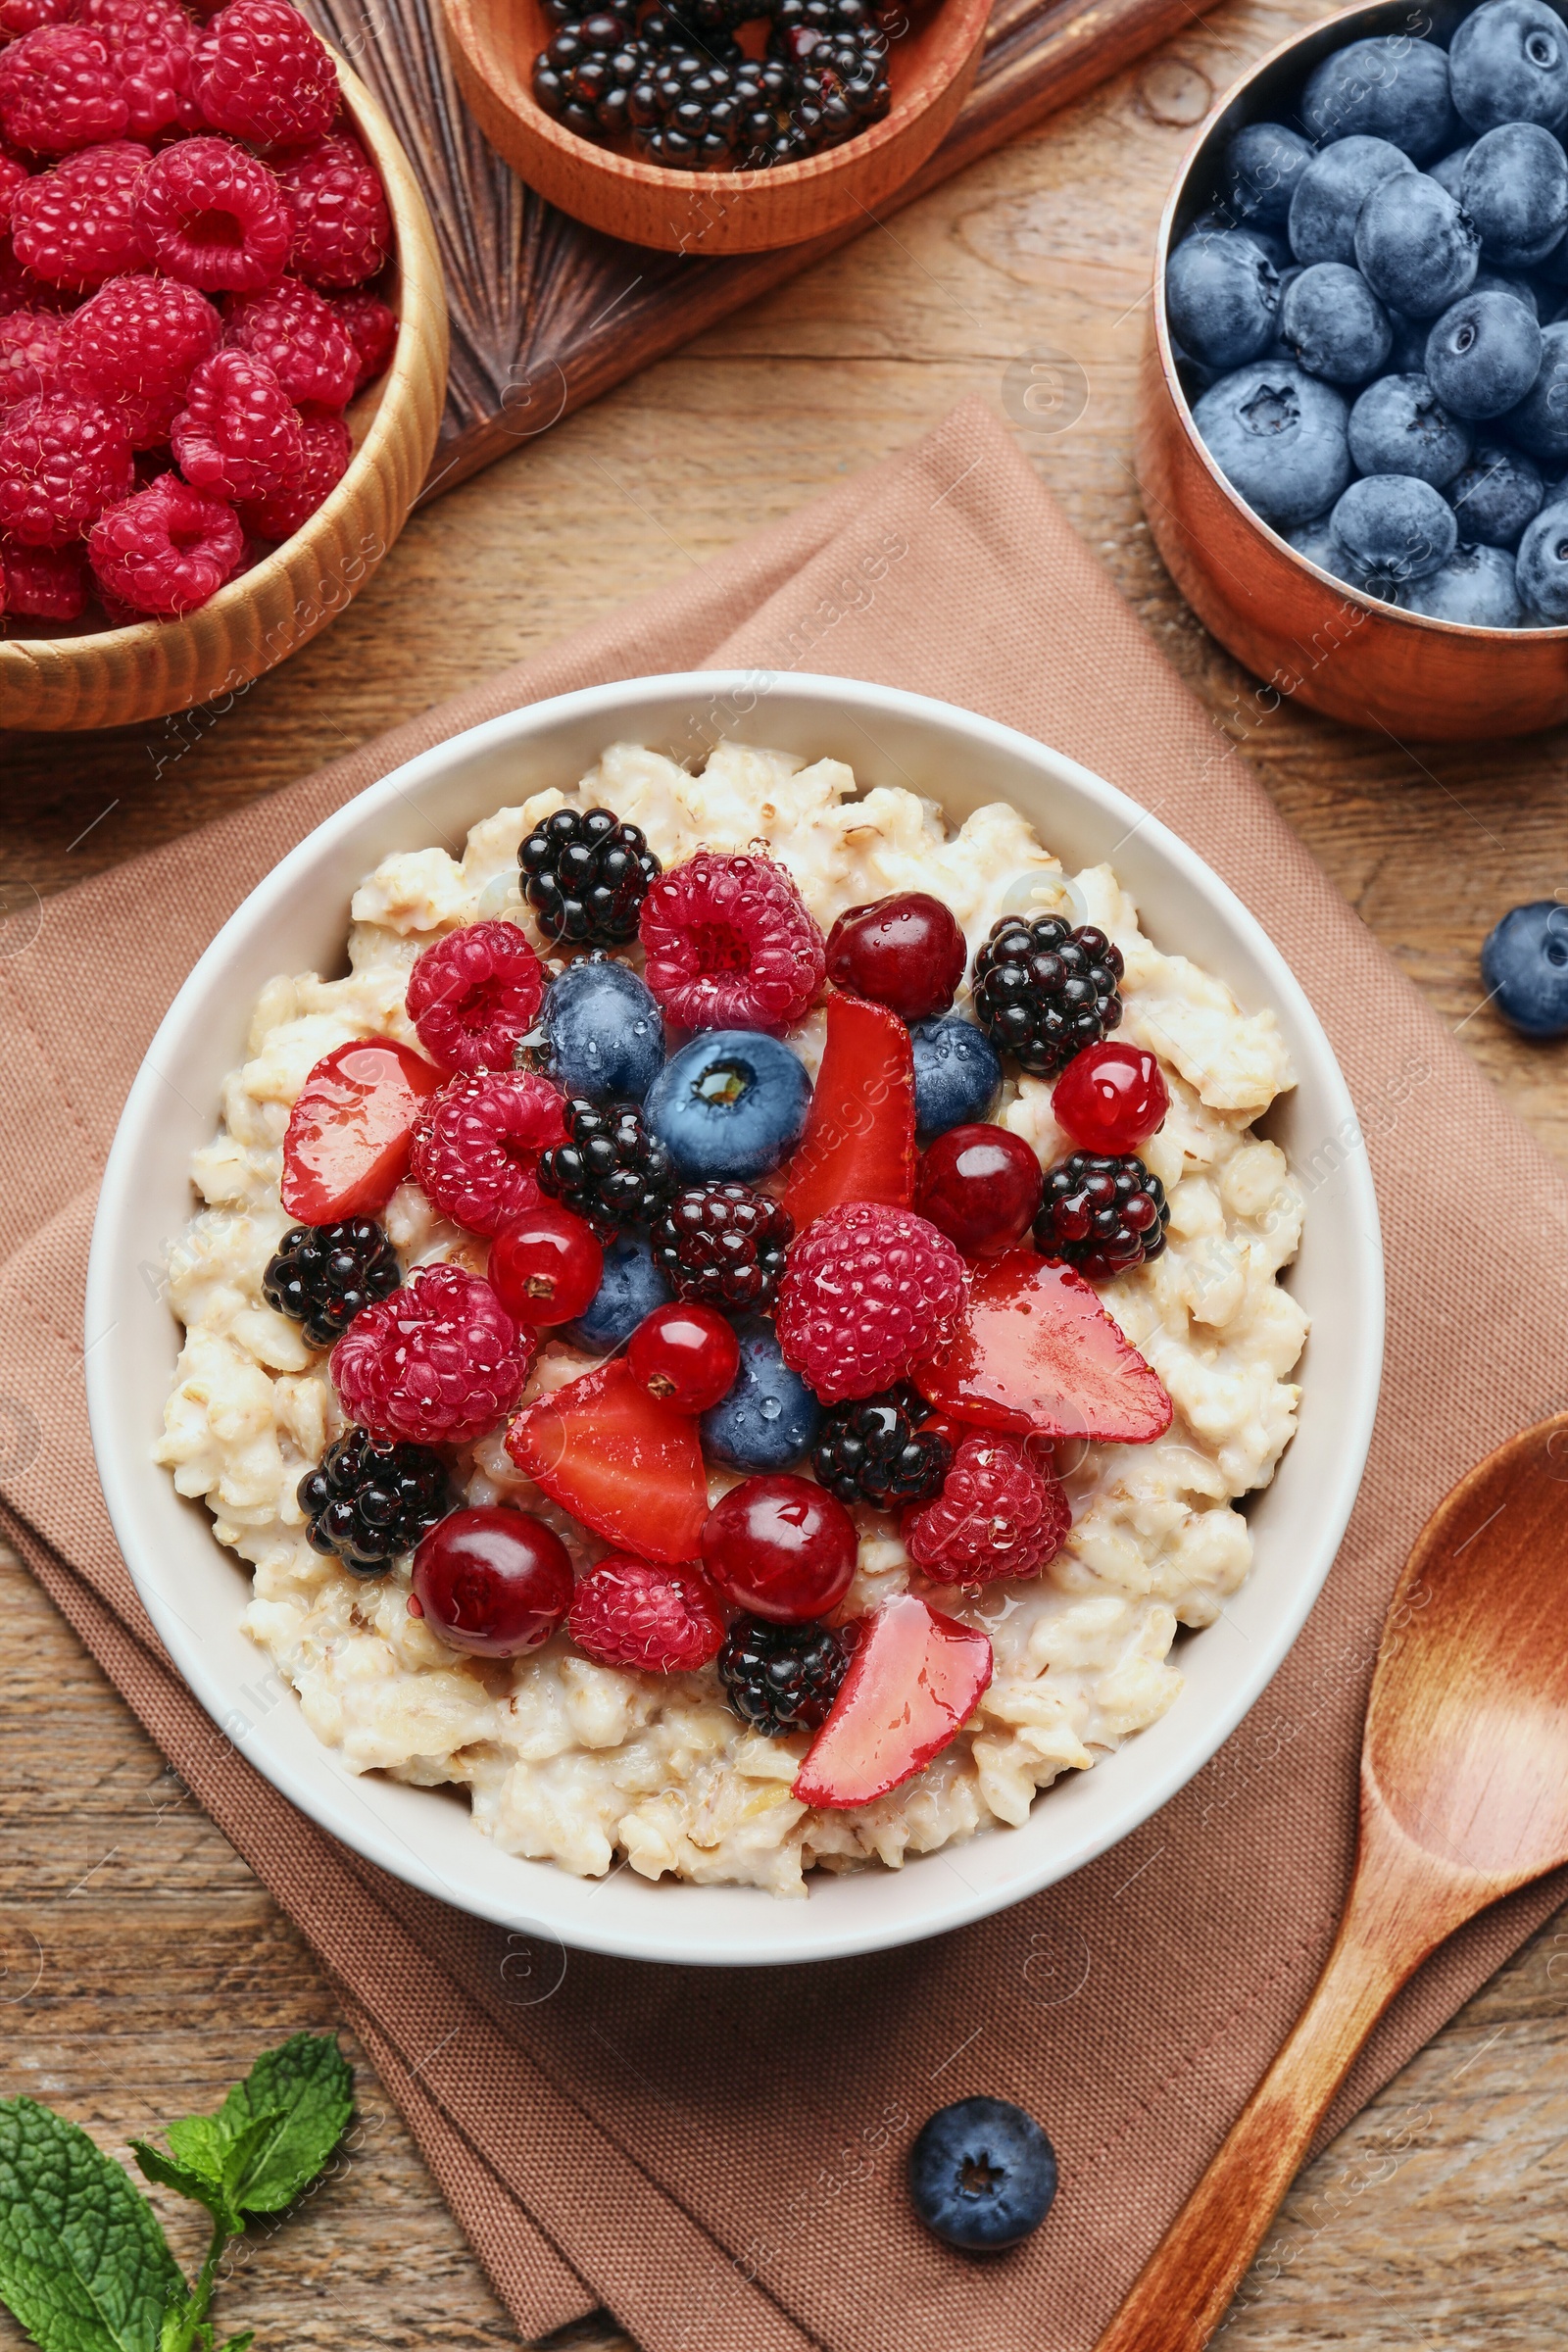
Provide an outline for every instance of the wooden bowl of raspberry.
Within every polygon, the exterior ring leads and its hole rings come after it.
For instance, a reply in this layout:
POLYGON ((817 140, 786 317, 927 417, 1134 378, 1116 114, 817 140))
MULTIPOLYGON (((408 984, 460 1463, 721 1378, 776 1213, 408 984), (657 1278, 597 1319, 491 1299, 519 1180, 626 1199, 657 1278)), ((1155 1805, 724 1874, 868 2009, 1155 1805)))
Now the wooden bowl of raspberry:
POLYGON ((909 179, 950 129, 978 71, 992 0, 442 0, 456 72, 470 108, 493 146, 553 205, 606 233, 643 245, 707 257, 804 243, 864 220, 909 179))
POLYGON ((287 0, 232 0, 217 14, 173 0, 0 0, 0 726, 48 730, 133 724, 242 689, 323 627, 373 571, 400 530, 431 461, 444 398, 449 338, 441 274, 424 199, 387 121, 369 94, 287 0))

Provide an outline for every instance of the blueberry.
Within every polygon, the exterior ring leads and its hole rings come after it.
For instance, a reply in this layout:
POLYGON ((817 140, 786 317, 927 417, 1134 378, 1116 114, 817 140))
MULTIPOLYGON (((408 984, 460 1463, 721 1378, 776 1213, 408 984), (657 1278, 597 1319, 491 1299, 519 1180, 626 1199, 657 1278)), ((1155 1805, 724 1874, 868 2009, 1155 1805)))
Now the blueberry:
POLYGON ((1469 420, 1496 417, 1523 399, 1540 370, 1543 348, 1542 331, 1529 308, 1504 292, 1470 293, 1451 306, 1431 328, 1426 351, 1426 374, 1441 403, 1454 416, 1469 420))
POLYGON ((1462 542, 1511 551, 1545 501, 1545 491, 1541 472, 1530 458, 1496 443, 1478 444, 1468 464, 1444 490, 1454 510, 1462 542))
POLYGON ((1239 220, 1281 227, 1287 221, 1295 186, 1313 157, 1312 145, 1298 132, 1274 122, 1250 123, 1232 137, 1225 150, 1224 169, 1231 209, 1239 220))
POLYGON ((1516 583, 1514 562, 1507 552, 1490 545, 1459 546, 1448 562, 1429 576, 1403 585, 1393 600, 1403 610, 1449 622, 1494 629, 1512 629, 1524 625, 1525 617, 1516 583))
POLYGON ((749 1317, 735 1326, 741 1348, 741 1364, 735 1382, 722 1399, 700 1417, 703 1446, 716 1459, 738 1469, 755 1472, 785 1470, 799 1460, 814 1441, 821 1418, 821 1406, 804 1381, 784 1362, 773 1326, 765 1317, 749 1317))
POLYGON ((1354 559, 1366 570, 1369 586, 1391 590, 1435 571, 1452 557, 1458 540, 1454 513, 1431 484, 1410 475, 1379 474, 1352 483, 1334 507, 1333 529, 1354 559))
POLYGON ((1331 506, 1351 476, 1346 438, 1347 408, 1340 394, 1289 363, 1260 362, 1226 376, 1201 397, 1194 412, 1196 426, 1218 466, 1248 504, 1267 522, 1287 527, 1307 520, 1331 506))
POLYGON ((1523 604, 1545 624, 1556 626, 1568 621, 1568 502, 1546 506, 1524 531, 1517 554, 1517 584, 1523 604))
POLYGON ((1427 174, 1396 175, 1375 187, 1365 200, 1354 225, 1354 259, 1378 298, 1413 317, 1434 317, 1470 288, 1479 267, 1480 234, 1458 202, 1427 174))
POLYGON ((1362 474, 1411 474, 1440 488, 1452 479, 1469 457, 1472 439, 1467 429, 1443 407, 1424 373, 1385 376, 1361 394, 1351 409, 1348 423, 1348 448, 1355 466, 1362 474))
POLYGON ((562 1328, 561 1336, 589 1353, 606 1354, 621 1346, 651 1310, 671 1300, 671 1290, 654 1260, 648 1241, 623 1235, 604 1245, 604 1267, 600 1288, 582 1316, 562 1328))
POLYGON ((1543 0, 1490 0, 1461 23, 1449 43, 1450 90, 1456 112, 1468 126, 1482 132, 1514 121, 1554 127, 1568 118, 1568 39, 1561 17, 1543 0))
POLYGON ((1509 294, 1522 303, 1540 322, 1541 317, 1541 303, 1537 290, 1526 275, 1518 273, 1505 273, 1482 268, 1469 290, 1473 293, 1500 292, 1509 294))
POLYGON ((1191 234, 1172 253, 1166 270, 1166 303, 1173 332, 1187 351, 1206 366, 1232 368, 1259 356, 1275 336, 1279 299, 1278 273, 1250 237, 1238 230, 1191 234))
POLYGON ((1338 538, 1329 515, 1322 515, 1285 534, 1291 546, 1308 561, 1340 581, 1359 589, 1366 585, 1366 574, 1338 538))
POLYGON ((923 1144, 956 1125, 986 1120, 995 1104, 1004 1078, 1001 1061, 989 1041, 977 1027, 957 1016, 948 1015, 922 1021, 911 1029, 917 1140, 923 1144))
POLYGON ((1542 364, 1534 383, 1522 401, 1504 416, 1503 424, 1509 438, 1536 460, 1559 464, 1568 457, 1568 322, 1560 322, 1544 329, 1542 364))
POLYGON ((1568 1033, 1568 909, 1555 901, 1543 901, 1511 908, 1489 933, 1481 952, 1481 975, 1500 1014, 1525 1036, 1544 1040, 1568 1033))
POLYGON ((1488 131, 1471 147, 1458 198, 1479 232, 1485 259, 1497 269, 1530 269, 1549 257, 1568 227, 1568 156, 1550 130, 1532 123, 1512 123, 1488 131))
POLYGON ((1354 136, 1345 138, 1323 151, 1301 174, 1293 197, 1289 219, 1290 242, 1297 259, 1304 264, 1333 261, 1349 264, 1355 262, 1354 239, 1357 217, 1371 191, 1392 176, 1415 176, 1412 163, 1397 147, 1383 139, 1354 136))
POLYGON ((1369 135, 1390 141, 1420 163, 1451 141, 1455 126, 1450 101, 1448 60, 1442 49, 1427 41, 1399 35, 1357 40, 1332 53, 1309 74, 1300 104, 1300 119, 1309 137, 1321 149, 1351 135, 1369 135))
POLYGON ((551 1051, 553 1074, 568 1097, 641 1102, 664 1061, 664 1036, 662 1010, 642 979, 622 963, 597 956, 572 962, 552 982, 544 1001, 543 1023, 551 1051))
POLYGON ((672 1056, 653 1083, 644 1104, 645 1125, 666 1146, 681 1175, 691 1180, 749 1180, 772 1170, 798 1141, 806 1123, 811 1089, 804 1065, 785 1044, 760 1031, 718 1030, 703 1033, 672 1056))
POLYGON ((1044 2221, 1057 2190, 1057 2163, 1051 2142, 1034 2119, 1014 2104, 989 2097, 970 2097, 939 2110, 924 2124, 909 2152, 907 2172, 910 2198, 920 2222, 944 2240, 966 2251, 1000 2251, 1018 2243, 1044 2221))
POLYGON ((1439 184, 1458 200, 1460 196, 1463 172, 1471 150, 1468 144, 1452 151, 1439 160, 1427 165, 1428 175, 1438 180, 1439 184))
POLYGON ((1307 267, 1295 278, 1281 306, 1281 334, 1297 361, 1310 374, 1340 384, 1361 383, 1384 367, 1392 349, 1393 331, 1388 314, 1357 271, 1344 264, 1327 263, 1307 267))

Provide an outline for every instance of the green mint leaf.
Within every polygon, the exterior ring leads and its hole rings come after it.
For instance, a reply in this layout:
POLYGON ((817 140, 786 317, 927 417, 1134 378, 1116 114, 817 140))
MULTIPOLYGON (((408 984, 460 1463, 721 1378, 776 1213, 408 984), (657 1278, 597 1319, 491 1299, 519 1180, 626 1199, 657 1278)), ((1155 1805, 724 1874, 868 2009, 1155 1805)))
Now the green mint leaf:
POLYGON ((220 2352, 250 2352, 250 2348, 255 2342, 254 2330, 247 2330, 228 2339, 220 2352))
POLYGON ((184 2307, 188 2290, 153 2210, 119 2164, 103 2153, 83 2131, 29 2098, 0 2100, 0 2296, 44 2352, 160 2352, 166 2313, 184 2307))
POLYGON ((238 2229, 241 2215, 272 2213, 288 2205, 319 2173, 342 2134, 352 2112, 352 2074, 333 2036, 301 2034, 259 2059, 244 2082, 233 2086, 216 2115, 182 2119, 169 2126, 166 2134, 177 2166, 204 2188, 180 2188, 180 2193, 196 2195, 218 2217, 220 2208, 236 2217, 228 2226, 238 2229))
POLYGON ((205 2173, 172 2159, 147 2141, 132 2139, 128 2145, 144 2178, 203 2206, 227 2235, 237 2233, 243 2227, 243 2220, 224 2191, 221 2181, 215 2181, 205 2173))

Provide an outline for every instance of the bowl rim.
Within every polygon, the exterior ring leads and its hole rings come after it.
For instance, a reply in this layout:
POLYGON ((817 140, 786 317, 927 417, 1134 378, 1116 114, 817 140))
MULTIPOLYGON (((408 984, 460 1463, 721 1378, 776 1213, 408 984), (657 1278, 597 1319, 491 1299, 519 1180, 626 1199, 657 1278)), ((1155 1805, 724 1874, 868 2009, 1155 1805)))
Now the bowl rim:
MULTIPOLYGON (((1291 1648, 1331 1569, 1359 1488, 1378 1400, 1383 1354, 1384 1270, 1376 1199, 1364 1150, 1348 1149, 1335 1174, 1347 1187, 1340 1239, 1353 1264, 1344 1316, 1355 1345, 1343 1387, 1343 1431, 1327 1477, 1313 1490, 1312 1524, 1292 1545, 1292 1580, 1266 1624, 1239 1634, 1222 1702, 1204 1707, 1166 1765, 1132 1774, 1125 1791, 1108 1756, 1064 1786, 1096 1784, 1090 1828, 1031 1857, 1026 1824, 988 1849, 1003 1857, 999 1879, 975 1885, 961 1865, 979 1839, 919 1857, 903 1874, 930 1891, 914 1919, 887 1918, 887 1905, 841 1920, 822 1899, 782 1904, 762 1889, 637 1883, 635 1925, 612 1923, 591 1901, 609 1880, 581 1881, 557 1865, 505 1857, 516 1872, 516 1893, 455 1886, 366 1803, 364 1787, 426 1802, 440 1790, 410 1789, 377 1774, 359 1781, 311 1734, 306 1768, 291 1761, 267 1713, 254 1723, 237 1701, 250 1688, 224 1678, 162 1581, 170 1508, 201 1513, 215 1559, 250 1574, 212 1535, 207 1501, 175 1498, 171 1473, 155 1463, 136 1413, 136 1344, 122 1305, 127 1295, 144 1315, 158 1308, 138 1271, 139 1166, 166 1118, 166 1074, 224 985, 229 962, 350 847, 362 825, 392 817, 403 847, 423 847, 440 828, 419 807, 422 788, 496 750, 519 755, 591 720, 603 745, 617 740, 617 713, 646 728, 654 703, 680 712, 765 709, 768 687, 821 714, 823 732, 882 719, 956 736, 1034 774, 1118 841, 1130 837, 1221 923, 1257 969, 1336 1124, 1349 1137, 1361 1135, 1348 1088, 1303 990, 1260 924, 1207 863, 1140 805, 1077 762, 1012 728, 943 701, 848 678, 716 669, 615 680, 525 706, 435 745, 352 799, 298 843, 232 912, 183 982, 139 1065, 108 1155, 92 1233, 84 1313, 85 1382, 93 1446, 115 1534, 137 1592, 179 1674, 230 1743, 310 1819, 367 1860, 467 1914, 576 1948, 685 1965, 761 1965, 846 1957, 921 1940, 1001 1911, 1080 1869, 1140 1827, 1206 1763, 1258 1698, 1291 1648), (739 1929, 710 1895, 750 1897, 739 1929)), ((731 720, 710 732, 765 745, 767 723, 731 720)), ((191 1212, 188 1177, 177 1210, 163 1193, 162 1230, 178 1230, 191 1212)))
POLYGON ((1538 626, 1525 631, 1453 622, 1388 604, 1329 572, 1306 558, 1250 505, 1217 465, 1198 429, 1175 360, 1165 301, 1166 267, 1176 221, 1191 183, 1228 114, 1264 78, 1309 48, 1326 52, 1342 44, 1353 26, 1365 24, 1370 35, 1387 20, 1393 29, 1410 23, 1408 0, 1355 0, 1355 4, 1324 17, 1274 45, 1242 74, 1221 94, 1197 131, 1180 165, 1159 219, 1155 248, 1152 318, 1161 377, 1189 444, 1217 489, 1250 526, 1262 533, 1291 564, 1336 593, 1390 622, 1486 644, 1517 647, 1522 635, 1541 645, 1568 639, 1568 624, 1538 626))

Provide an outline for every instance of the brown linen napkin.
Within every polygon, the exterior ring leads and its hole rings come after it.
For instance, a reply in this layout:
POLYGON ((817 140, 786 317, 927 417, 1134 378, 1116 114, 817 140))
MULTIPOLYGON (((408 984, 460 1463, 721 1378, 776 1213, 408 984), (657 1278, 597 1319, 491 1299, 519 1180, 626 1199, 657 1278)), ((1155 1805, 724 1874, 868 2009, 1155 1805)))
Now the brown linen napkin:
MULTIPOLYGON (((662 593, 264 803, 47 904, 35 934, 0 935, 0 1035, 11 1094, 0 1146, 0 1443, 8 1525, 24 1555, 188 1785, 310 1938, 495 2282, 527 2335, 604 2302, 650 2352, 908 2352, 1087 2347, 1282 2037, 1323 1958, 1348 1879, 1360 1714, 1387 1597, 1413 1534, 1446 1488, 1492 1445, 1545 1411, 1561 1339, 1568 1189, 1334 890, 1147 638, 987 411, 969 402, 915 450, 662 593), (1348 1073, 1363 1127, 1301 1172, 1310 1191, 1363 1140, 1377 1176, 1389 1254, 1390 1335, 1385 1397, 1359 1505, 1325 1593, 1286 1665, 1231 1742, 1155 1820, 1073 1880, 988 1923, 898 1953, 808 1969, 718 1973, 612 1962, 491 1931, 397 1885, 343 1851, 261 1782, 173 1676, 135 1598, 96 1494, 81 1396, 81 1293, 94 1180, 140 1053, 179 980, 232 906, 311 824, 399 760, 479 718, 590 680, 699 664, 834 671, 942 695, 1025 729, 1110 778, 1191 842, 1251 906, 1305 984, 1348 1073), (1063 2189, 1048 2228, 1016 2254, 986 2266, 948 2253, 917 2228, 898 2177, 911 2132, 935 2105, 978 2089, 1020 2100, 1044 2120, 1062 2158, 1063 2189), (1533 1218, 1473 1248, 1466 1173, 1482 1159, 1533 1218)), ((1350 2079, 1332 2119, 1342 2125, 1562 1899, 1551 1884, 1474 1922, 1408 1988, 1350 2079)))

